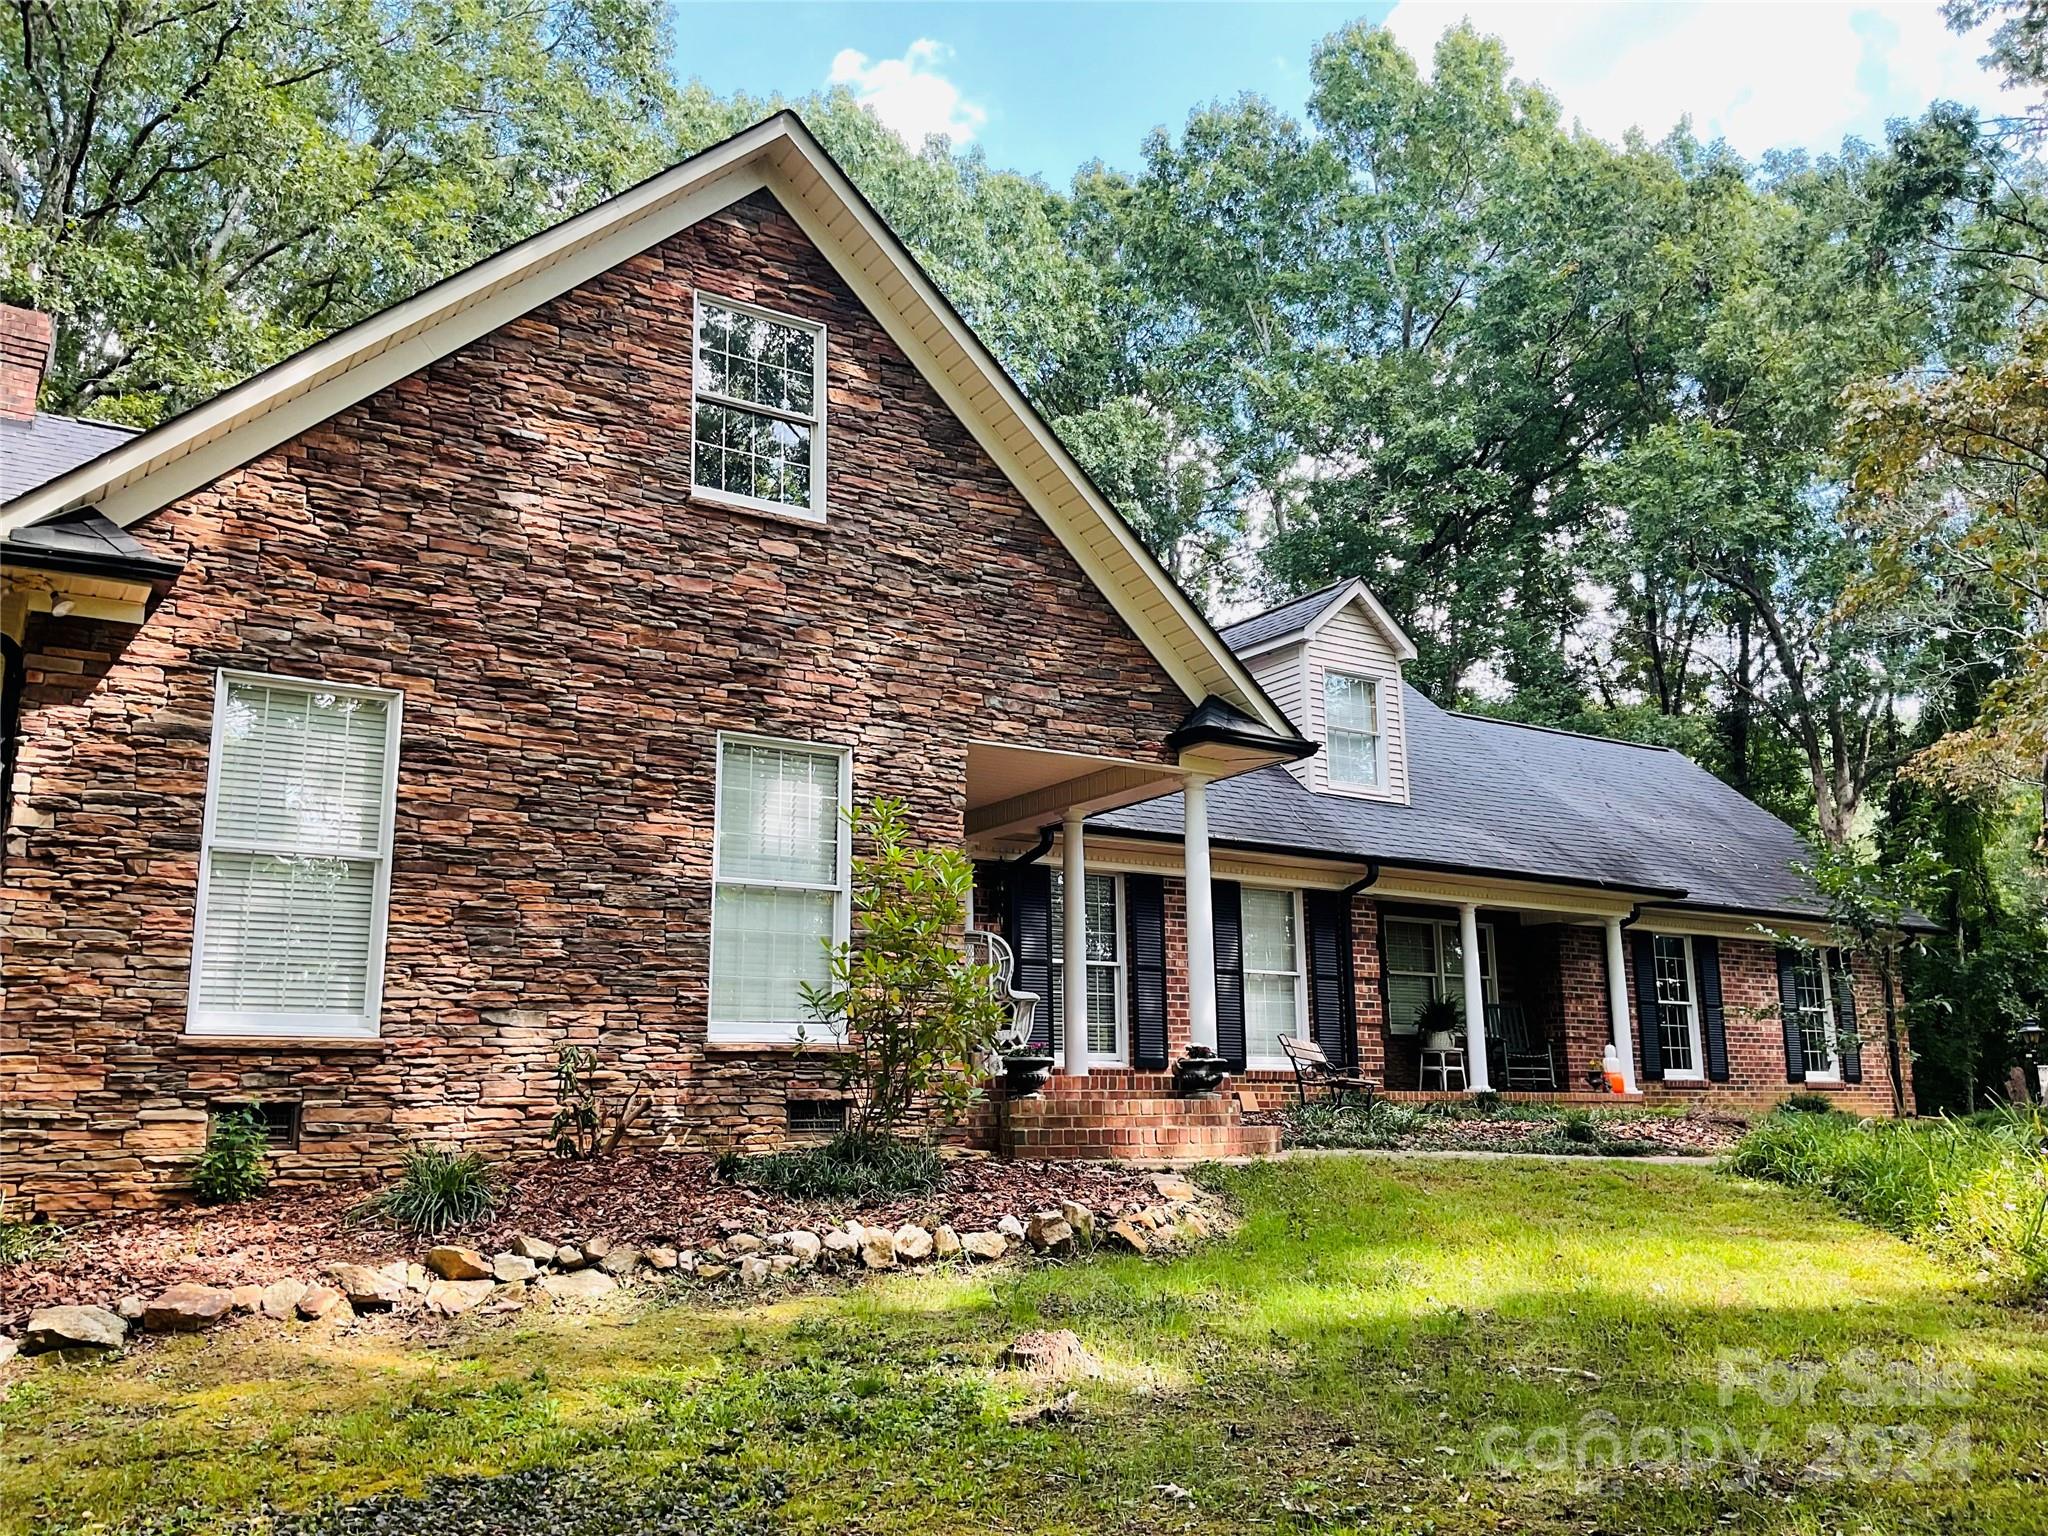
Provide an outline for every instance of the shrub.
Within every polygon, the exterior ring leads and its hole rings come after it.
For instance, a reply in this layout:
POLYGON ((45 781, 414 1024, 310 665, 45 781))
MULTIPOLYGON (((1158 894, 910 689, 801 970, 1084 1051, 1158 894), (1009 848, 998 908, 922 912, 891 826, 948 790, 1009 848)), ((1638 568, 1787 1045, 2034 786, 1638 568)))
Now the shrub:
POLYGON ((869 1137, 894 1134, 921 1098, 931 1101, 942 1115, 955 1115, 972 1102, 1008 1009, 992 989, 991 967, 971 962, 960 944, 974 872, 971 862, 954 848, 909 846, 909 824, 902 802, 884 797, 848 818, 866 852, 854 861, 852 902, 856 932, 850 942, 829 947, 827 985, 802 984, 805 1006, 830 1034, 850 1048, 834 1058, 841 1086, 854 1091, 853 1135, 869 1137))
POLYGON ((1791 1113, 1827 1114, 1835 1112, 1837 1106, 1828 1096, 1817 1092, 1803 1091, 1789 1095, 1779 1108, 1791 1113))
POLYGON ((1569 1110, 1560 1118, 1559 1130, 1566 1141, 1583 1144, 1594 1144, 1600 1140, 1599 1130, 1592 1115, 1584 1110, 1569 1110))
POLYGON ((481 1155, 430 1147, 416 1147, 405 1152, 400 1176, 396 1182, 355 1209, 358 1216, 386 1220, 423 1236, 479 1220, 496 1207, 501 1194, 501 1183, 494 1169, 481 1155))
POLYGON ((192 1165, 191 1180, 196 1197, 202 1204, 215 1205, 243 1201, 267 1188, 269 1138, 257 1112, 253 1107, 223 1111, 213 1117, 203 1149, 192 1165))
POLYGON ((1768 1118, 1743 1138, 1729 1161, 1734 1172, 1826 1194, 1863 1219, 1920 1242, 1952 1260, 1988 1274, 2019 1296, 2048 1295, 2048 1164, 2042 1157, 2047 1124, 2039 1110, 2015 1109, 1989 1119, 1863 1122, 1841 1114, 1779 1113, 1768 1118))
POLYGON ((586 1160, 613 1155, 647 1104, 643 1088, 636 1083, 617 1096, 607 1096, 599 1086, 595 1054, 572 1044, 565 1044, 559 1051, 553 1079, 557 1107, 548 1135, 553 1151, 562 1158, 586 1160))
POLYGON ((48 1222, 34 1222, 5 1219, 5 1201, 0 1199, 0 1268, 31 1263, 52 1255, 62 1243, 62 1229, 48 1222))
POLYGON ((716 1165, 719 1176, 729 1182, 798 1200, 855 1199, 923 1194, 937 1187, 944 1167, 936 1148, 927 1142, 847 1132, 820 1146, 754 1156, 730 1152, 720 1155, 716 1165))
POLYGON ((1502 1096, 1497 1090, 1485 1089, 1471 1095, 1471 1103, 1474 1108, 1484 1114, 1491 1115, 1501 1111, 1503 1104, 1502 1096))
POLYGON ((1289 1146, 1326 1148, 1383 1149, 1399 1145, 1423 1126, 1424 1114, 1416 1107, 1380 1100, 1339 1099, 1294 1106, 1283 1112, 1283 1138, 1289 1146))

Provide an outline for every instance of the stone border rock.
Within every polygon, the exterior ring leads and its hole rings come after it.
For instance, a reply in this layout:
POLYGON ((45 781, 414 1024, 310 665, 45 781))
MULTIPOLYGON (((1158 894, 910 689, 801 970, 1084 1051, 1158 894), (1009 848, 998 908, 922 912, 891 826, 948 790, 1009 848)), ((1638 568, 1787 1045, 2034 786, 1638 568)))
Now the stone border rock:
POLYGON ((455 1244, 435 1244, 418 1260, 394 1259, 377 1266, 338 1259, 325 1264, 317 1277, 227 1288, 182 1281, 153 1298, 123 1297, 116 1307, 65 1305, 36 1309, 18 1342, 0 1335, 0 1365, 15 1352, 119 1350, 133 1332, 199 1332, 235 1316, 258 1316, 281 1322, 339 1324, 365 1314, 398 1313, 450 1318, 468 1313, 504 1314, 537 1304, 592 1302, 642 1278, 752 1289, 814 1273, 827 1275, 985 1264, 1016 1256, 1060 1261, 1098 1248, 1141 1255, 1208 1237, 1215 1231, 1216 1211, 1184 1176, 1157 1172, 1146 1179, 1152 1199, 1100 1213, 1071 1198, 1022 1218, 1007 1213, 990 1228, 959 1232, 949 1225, 865 1226, 855 1218, 823 1232, 803 1229, 761 1234, 727 1220, 718 1241, 700 1250, 615 1243, 601 1236, 560 1243, 529 1234, 516 1235, 495 1255, 455 1244))

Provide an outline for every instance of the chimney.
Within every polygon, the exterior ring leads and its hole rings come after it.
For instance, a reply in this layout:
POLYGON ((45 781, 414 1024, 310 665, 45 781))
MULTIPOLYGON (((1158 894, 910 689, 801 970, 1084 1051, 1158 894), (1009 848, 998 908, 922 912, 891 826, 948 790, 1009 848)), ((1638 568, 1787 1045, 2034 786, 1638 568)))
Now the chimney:
POLYGON ((54 356, 54 324, 48 313, 0 304, 0 420, 28 421, 35 416, 38 390, 54 356))

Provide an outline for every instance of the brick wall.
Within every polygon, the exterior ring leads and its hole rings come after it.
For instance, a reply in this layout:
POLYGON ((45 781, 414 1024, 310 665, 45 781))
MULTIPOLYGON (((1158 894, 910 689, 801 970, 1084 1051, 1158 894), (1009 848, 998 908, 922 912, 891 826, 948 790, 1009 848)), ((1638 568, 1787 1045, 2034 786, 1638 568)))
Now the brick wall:
POLYGON ((559 1045, 575 1040, 655 1088, 651 1133, 709 1143, 774 1134, 788 1094, 826 1083, 824 1059, 705 1046, 714 739, 725 728, 849 744, 857 793, 902 796, 923 840, 961 838, 969 738, 1158 761, 1186 702, 1050 533, 781 210, 759 194, 370 398, 134 528, 150 547, 187 558, 187 571, 140 631, 114 635, 62 620, 35 633, 4 879, 7 993, 0 1017, 0 1190, 64 1212, 160 1195, 199 1143, 208 1100, 257 1096, 304 1101, 304 1145, 278 1163, 286 1179, 381 1168, 415 1138, 530 1150, 552 1111, 547 1078, 559 1045), (353 1049, 205 1044, 182 1039, 215 668, 227 666, 398 688, 405 696, 381 1041, 353 1049), (697 285, 828 325, 830 525, 735 513, 689 495, 691 293, 697 285))

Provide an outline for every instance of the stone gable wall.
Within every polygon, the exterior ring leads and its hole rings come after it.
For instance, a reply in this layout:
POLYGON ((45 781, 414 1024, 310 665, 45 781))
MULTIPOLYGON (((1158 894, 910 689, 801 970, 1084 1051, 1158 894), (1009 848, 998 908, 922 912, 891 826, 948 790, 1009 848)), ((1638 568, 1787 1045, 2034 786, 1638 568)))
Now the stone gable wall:
POLYGON ((775 1137, 789 1094, 826 1091, 830 1064, 821 1056, 705 1047, 715 736, 722 728, 849 745, 856 796, 900 795, 921 839, 960 841, 970 738, 1157 762, 1188 702, 1023 499, 779 207, 759 193, 376 395, 134 527, 151 548, 187 558, 186 572, 139 631, 40 618, 30 636, 17 790, 4 876, 6 999, 0 1019, 0 1191, 61 1214, 160 1197, 201 1142, 209 1101, 282 1097, 303 1103, 302 1147, 276 1160, 285 1180, 381 1170, 415 1139, 535 1151, 553 1108, 548 1079, 559 1046, 575 1041, 654 1089, 650 1133, 703 1144, 775 1137), (182 1040, 216 667, 399 688, 405 695, 381 1040, 366 1048, 200 1043, 182 1040), (714 506, 689 494, 691 297, 697 287, 827 325, 829 522, 825 527, 714 506))

